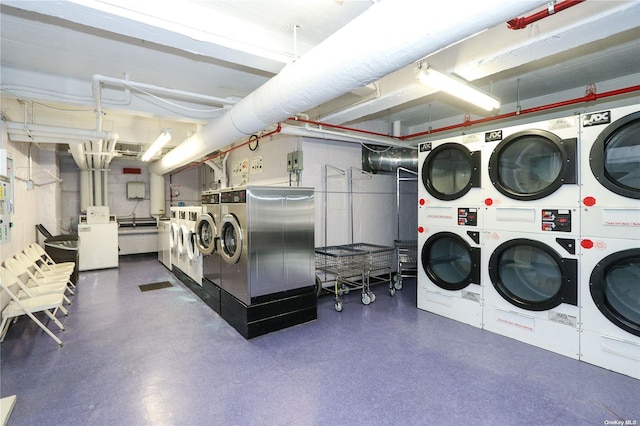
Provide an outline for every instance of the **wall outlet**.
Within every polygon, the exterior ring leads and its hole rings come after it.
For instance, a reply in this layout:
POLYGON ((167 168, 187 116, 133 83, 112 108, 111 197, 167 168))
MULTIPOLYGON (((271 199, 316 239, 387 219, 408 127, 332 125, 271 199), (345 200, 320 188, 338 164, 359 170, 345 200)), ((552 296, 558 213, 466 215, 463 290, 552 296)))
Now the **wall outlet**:
POLYGON ((261 173, 262 172, 263 164, 263 158, 262 156, 258 156, 251 159, 251 165, 250 170, 251 174, 257 173, 261 173))

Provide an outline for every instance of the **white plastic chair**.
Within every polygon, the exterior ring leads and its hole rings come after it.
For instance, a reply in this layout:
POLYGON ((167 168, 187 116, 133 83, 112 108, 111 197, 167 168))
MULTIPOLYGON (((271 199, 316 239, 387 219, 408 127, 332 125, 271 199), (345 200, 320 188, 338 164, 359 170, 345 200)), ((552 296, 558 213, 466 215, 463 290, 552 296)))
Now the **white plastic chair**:
POLYGON ((67 274, 71 276, 74 270, 75 264, 72 263, 68 265, 62 264, 51 264, 47 263, 45 259, 40 255, 34 246, 38 244, 32 244, 23 250, 23 253, 26 255, 44 271, 47 271, 67 274))
POLYGON ((37 261, 32 260, 24 251, 13 256, 27 268, 33 272, 36 277, 46 279, 50 281, 66 281, 67 286, 69 291, 71 295, 75 294, 73 290, 73 285, 70 279, 71 274, 63 271, 47 271, 43 269, 39 266, 37 261))
MULTIPOLYGON (((57 288, 49 286, 39 286, 29 287, 23 283, 21 279, 13 274, 13 273, 4 267, 0 267, 0 279, 5 282, 13 283, 17 284, 19 288, 16 294, 16 291, 13 292, 18 296, 19 299, 25 299, 48 294, 60 294, 64 295, 64 289, 57 288)), ((59 308, 66 317, 69 314, 68 310, 61 304, 59 308)), ((55 315, 57 311, 53 313, 55 315)))
POLYGON ((3 277, 0 281, 0 289, 8 294, 11 300, 2 311, 2 321, 0 325, 0 342, 4 341, 6 335, 12 319, 14 320, 23 315, 27 315, 31 319, 61 347, 63 346, 63 342, 33 314, 42 312, 58 326, 64 332, 64 326, 55 316, 53 312, 61 306, 63 302, 62 294, 49 294, 22 299, 17 297, 10 288, 13 282, 5 282, 3 277))
POLYGON ((75 262, 64 262, 56 263, 42 247, 38 243, 34 243, 30 245, 42 259, 47 264, 54 268, 71 268, 72 272, 75 266, 75 262))
POLYGON ((19 280, 28 288, 36 286, 46 288, 52 293, 61 292, 66 303, 70 304, 71 302, 64 294, 68 289, 66 281, 62 281, 59 279, 37 277, 24 265, 17 258, 10 258, 5 261, 5 267, 19 280))

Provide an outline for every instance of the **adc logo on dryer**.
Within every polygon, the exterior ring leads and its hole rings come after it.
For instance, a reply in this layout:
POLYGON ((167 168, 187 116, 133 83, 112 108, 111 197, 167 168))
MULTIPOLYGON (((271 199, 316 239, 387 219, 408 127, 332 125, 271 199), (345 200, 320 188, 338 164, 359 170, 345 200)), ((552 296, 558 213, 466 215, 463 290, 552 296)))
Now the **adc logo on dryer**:
POLYGON ((486 132, 485 135, 485 142, 489 142, 498 141, 502 140, 502 130, 498 130, 496 131, 486 132))
POLYGON ((583 117, 583 126, 586 127, 603 124, 607 124, 611 122, 611 116, 610 111, 604 111, 602 112, 586 114, 583 117))

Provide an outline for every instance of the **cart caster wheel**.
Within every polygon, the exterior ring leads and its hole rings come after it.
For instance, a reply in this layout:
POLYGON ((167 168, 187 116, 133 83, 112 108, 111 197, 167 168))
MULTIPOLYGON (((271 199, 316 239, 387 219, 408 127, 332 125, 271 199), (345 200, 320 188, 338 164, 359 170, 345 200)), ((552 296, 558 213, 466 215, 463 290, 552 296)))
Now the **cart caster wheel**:
POLYGON ((395 287, 393 286, 389 289, 390 295, 391 296, 393 297, 395 295, 396 291, 395 287))
POLYGON ((341 312, 343 309, 343 305, 341 301, 337 301, 336 303, 335 301, 334 307, 337 312, 341 312))
POLYGON ((374 294, 372 291, 368 291, 367 294, 369 297, 371 301, 371 303, 375 302, 376 298, 375 292, 374 294))
POLYGON ((369 295, 365 293, 363 294, 362 295, 362 303, 365 305, 369 305, 372 301, 369 295))
POLYGON ((394 285, 394 287, 396 290, 400 290, 404 287, 403 286, 402 280, 398 280, 394 285))
POLYGON ((316 276, 315 279, 315 291, 317 296, 319 297, 322 293, 323 289, 322 284, 322 282, 318 276, 316 276))
POLYGON ((345 295, 348 295, 350 291, 349 287, 345 284, 341 284, 341 293, 345 295))

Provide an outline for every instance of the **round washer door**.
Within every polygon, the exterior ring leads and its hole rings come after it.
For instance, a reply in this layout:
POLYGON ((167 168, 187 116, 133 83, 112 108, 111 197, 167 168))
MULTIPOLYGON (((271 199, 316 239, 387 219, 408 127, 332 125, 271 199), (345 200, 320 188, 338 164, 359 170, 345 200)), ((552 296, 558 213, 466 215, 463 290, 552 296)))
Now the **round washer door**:
POLYGON ((195 225, 195 244, 200 253, 204 255, 210 255, 216 252, 217 248, 216 244, 216 240, 218 236, 218 229, 213 216, 211 213, 200 214, 195 225))
POLYGON ((589 158, 591 171, 598 181, 605 187, 616 194, 633 199, 640 199, 640 175, 639 171, 640 145, 640 112, 636 112, 619 119, 605 128, 595 141, 591 149, 589 158))
POLYGON ((422 181, 425 188, 433 197, 442 200, 453 200, 458 199, 468 193, 471 188, 480 186, 480 152, 471 152, 465 146, 455 143, 445 143, 434 148, 425 159, 422 169, 422 181))
POLYGON ((189 260, 198 260, 201 254, 197 247, 196 242, 195 230, 189 229, 187 236, 187 253, 189 260))
POLYGON ((422 265, 429 279, 440 288, 451 291, 463 289, 472 283, 479 284, 480 249, 471 247, 465 240, 455 233, 447 232, 440 232, 429 237, 423 246, 421 254, 422 265))
POLYGON ((188 243, 188 239, 187 241, 189 231, 186 225, 182 224, 184 225, 180 225, 179 229, 177 247, 178 253, 183 254, 187 251, 186 250, 188 243))
POLYGON ((242 229, 235 215, 231 214, 226 214, 222 220, 222 226, 220 232, 220 253, 223 260, 228 264, 234 264, 238 262, 242 253, 243 239, 242 229))
POLYGON ((576 183, 575 173, 576 139, 563 140, 553 133, 539 129, 532 129, 515 133, 502 140, 495 148, 489 160, 489 175, 492 183, 498 191, 509 198, 526 201, 540 199, 553 193, 566 183, 576 183))
POLYGON ((532 311, 541 311, 551 309, 563 303, 577 306, 577 260, 563 258, 551 247, 539 241, 527 239, 514 239, 506 242, 497 247, 491 255, 489 262, 489 275, 495 289, 506 301, 520 308, 532 311))
POLYGON ((177 223, 175 222, 171 222, 170 227, 169 237, 170 243, 170 248, 172 249, 176 249, 178 244, 179 232, 179 227, 177 223))
POLYGON ((601 260, 593 269, 590 278, 589 286, 592 299, 602 314, 617 326, 630 333, 640 337, 640 249, 630 249, 614 253, 601 260))

